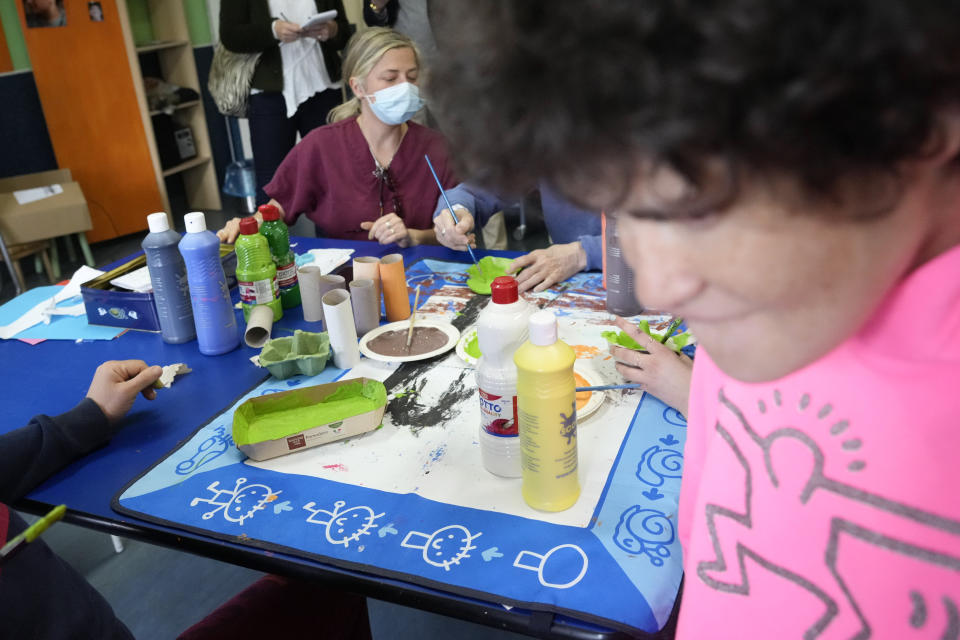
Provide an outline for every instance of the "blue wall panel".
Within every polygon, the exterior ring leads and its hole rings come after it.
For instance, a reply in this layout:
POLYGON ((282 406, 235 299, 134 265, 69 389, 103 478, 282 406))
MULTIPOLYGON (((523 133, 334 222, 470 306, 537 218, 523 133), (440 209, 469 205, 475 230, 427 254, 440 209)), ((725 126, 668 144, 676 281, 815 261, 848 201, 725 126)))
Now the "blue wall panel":
POLYGON ((0 102, 3 106, 0 123, 0 177, 7 177, 59 168, 56 159, 44 118, 36 86, 32 72, 16 72, 0 76, 0 102))

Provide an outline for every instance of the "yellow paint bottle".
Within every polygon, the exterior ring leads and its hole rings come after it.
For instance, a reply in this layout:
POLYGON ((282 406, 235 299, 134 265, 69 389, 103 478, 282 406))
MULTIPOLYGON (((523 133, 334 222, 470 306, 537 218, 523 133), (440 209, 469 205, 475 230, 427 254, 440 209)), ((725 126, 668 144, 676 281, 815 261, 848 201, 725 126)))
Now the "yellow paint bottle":
POLYGON ((552 311, 544 310, 532 314, 529 323, 529 339, 514 353, 514 361, 517 367, 517 395, 522 475, 522 494, 527 504, 538 510, 555 512, 564 510, 576 503, 580 493, 578 474, 578 463, 574 367, 575 353, 571 347, 558 339, 557 320, 552 311))

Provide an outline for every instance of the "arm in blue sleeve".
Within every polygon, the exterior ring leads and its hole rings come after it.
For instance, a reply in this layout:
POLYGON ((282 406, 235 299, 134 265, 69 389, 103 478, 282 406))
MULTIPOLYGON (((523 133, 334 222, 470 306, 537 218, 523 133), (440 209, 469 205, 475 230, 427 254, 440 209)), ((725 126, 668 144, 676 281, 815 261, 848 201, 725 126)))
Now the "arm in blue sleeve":
POLYGON ((584 235, 579 237, 578 240, 585 251, 587 256, 587 262, 586 271, 600 271, 602 268, 602 247, 601 236, 597 235, 584 235))
MULTIPOLYGON (((468 209, 473 215, 478 227, 482 227, 492 215, 503 208, 503 201, 496 195, 466 183, 461 183, 455 187, 445 190, 451 206, 461 205, 468 209)), ((433 218, 437 217, 447 206, 441 194, 438 199, 433 218)))
POLYGON ((0 501, 9 504, 21 498, 46 479, 77 458, 107 441, 120 425, 110 425, 104 414, 93 400, 86 398, 70 411, 55 417, 40 415, 34 417, 28 425, 0 436, 0 501))

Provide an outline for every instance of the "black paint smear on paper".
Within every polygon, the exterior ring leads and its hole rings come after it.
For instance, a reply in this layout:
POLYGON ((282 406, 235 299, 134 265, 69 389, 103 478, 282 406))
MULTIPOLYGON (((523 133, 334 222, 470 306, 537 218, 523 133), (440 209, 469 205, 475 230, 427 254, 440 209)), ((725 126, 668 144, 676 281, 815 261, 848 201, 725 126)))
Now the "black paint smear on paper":
POLYGON ((441 426, 448 424, 459 415, 460 411, 457 405, 473 396, 475 392, 474 387, 465 385, 465 380, 473 371, 464 369, 441 396, 436 404, 426 405, 420 402, 420 393, 426 384, 428 377, 424 372, 416 372, 407 380, 403 390, 409 391, 404 396, 392 398, 389 409, 395 425, 408 427, 414 435, 419 435, 420 431, 426 428, 441 426))
MULTIPOLYGON (((409 427, 413 435, 418 435, 422 429, 450 424, 459 413, 457 405, 475 394, 475 385, 465 383, 468 379, 472 382, 473 369, 463 369, 446 392, 439 397, 436 404, 424 405, 421 401, 420 393, 424 387, 431 372, 447 356, 445 354, 429 360, 401 364, 395 372, 389 376, 384 383, 389 393, 401 393, 402 397, 395 397, 390 400, 388 408, 395 425, 409 427)), ((480 311, 489 302, 489 297, 477 295, 468 301, 460 313, 451 323, 461 332, 475 323, 480 311)))

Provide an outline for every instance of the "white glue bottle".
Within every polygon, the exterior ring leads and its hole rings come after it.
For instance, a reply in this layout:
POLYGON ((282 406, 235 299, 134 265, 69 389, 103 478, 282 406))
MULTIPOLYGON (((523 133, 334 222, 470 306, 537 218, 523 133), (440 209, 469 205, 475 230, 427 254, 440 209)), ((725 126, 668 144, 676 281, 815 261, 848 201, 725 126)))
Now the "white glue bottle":
POLYGON ((479 440, 484 467, 493 474, 505 477, 521 477, 521 456, 518 429, 516 397, 517 391, 517 369, 513 359, 514 351, 527 340, 529 317, 534 309, 518 295, 518 283, 513 277, 502 276, 495 279, 491 286, 492 301, 480 312, 477 324, 479 348, 482 354, 477 365, 477 379, 481 413, 479 440))

